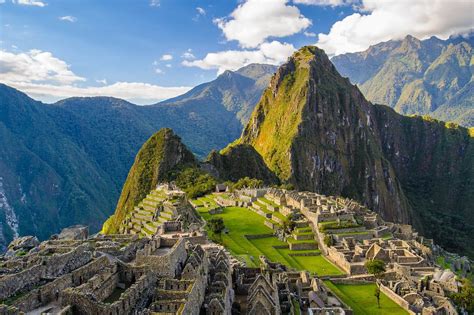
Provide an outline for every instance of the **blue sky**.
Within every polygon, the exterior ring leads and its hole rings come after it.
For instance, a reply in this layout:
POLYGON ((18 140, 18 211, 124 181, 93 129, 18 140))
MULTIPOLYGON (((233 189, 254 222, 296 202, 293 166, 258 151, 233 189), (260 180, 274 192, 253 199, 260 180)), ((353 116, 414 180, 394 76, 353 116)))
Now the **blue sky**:
POLYGON ((250 0, 242 1, 220 0, 118 0, 110 1, 88 0, 0 0, 0 80, 23 90, 35 98, 48 102, 74 95, 108 95, 121 97, 142 104, 147 104, 179 94, 200 83, 212 80, 225 69, 233 70, 251 62, 282 63, 296 49, 304 45, 319 44, 331 55, 364 49, 382 40, 401 38, 409 32, 421 38, 436 35, 442 37, 472 29, 472 17, 461 14, 472 8, 472 1, 453 1, 449 8, 458 19, 446 17, 447 1, 434 0, 429 3, 437 9, 443 21, 436 21, 436 11, 428 23, 421 9, 402 18, 399 13, 412 2, 400 0, 397 4, 389 0, 382 4, 371 1, 333 0, 250 0), (384 27, 384 23, 392 22, 390 18, 403 20, 405 27, 384 27), (374 32, 373 25, 382 30, 374 32), (421 25, 418 30, 412 26, 421 25), (350 33, 357 29, 357 35, 350 33))

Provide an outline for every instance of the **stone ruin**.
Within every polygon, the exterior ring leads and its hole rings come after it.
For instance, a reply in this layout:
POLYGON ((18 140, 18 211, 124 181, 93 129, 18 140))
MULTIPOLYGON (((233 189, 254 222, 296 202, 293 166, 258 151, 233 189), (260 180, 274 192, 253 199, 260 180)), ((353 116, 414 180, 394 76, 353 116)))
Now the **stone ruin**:
MULTIPOLYGON (((319 278, 304 271, 294 271, 281 264, 272 262, 264 256, 260 257, 260 268, 248 268, 231 256, 224 248, 209 241, 203 227, 203 223, 183 194, 167 185, 151 192, 136 213, 126 218, 119 235, 88 235, 87 226, 73 226, 41 243, 34 237, 21 237, 11 243, 6 254, 0 257, 0 315, 21 314, 157 314, 295 314, 298 306, 304 314, 352 314, 350 307, 342 302, 319 278), (150 222, 156 222, 156 229, 149 233, 150 222), (172 212, 172 217, 162 218, 172 212)), ((296 214, 296 227, 313 230, 305 235, 294 235, 295 239, 307 237, 316 240, 322 253, 348 274, 332 281, 348 281, 371 280, 364 265, 367 260, 380 259, 386 263, 387 271, 379 284, 381 291, 411 314, 419 313, 424 315, 458 314, 448 295, 459 291, 460 284, 452 270, 439 268, 434 262, 436 254, 442 251, 429 240, 422 237, 410 226, 384 222, 378 215, 352 200, 325 196, 313 193, 289 191, 271 188, 238 192, 232 196, 246 200, 225 199, 224 203, 241 203, 260 211, 256 198, 265 197, 266 212, 262 212, 269 222, 276 220, 278 216, 296 214), (331 238, 331 244, 324 244, 327 236, 331 238)), ((466 272, 472 264, 454 256, 451 261, 459 265, 458 270, 466 272)))
MULTIPOLYGON (((421 236, 409 225, 386 222, 377 214, 352 200, 339 197, 330 197, 308 192, 287 191, 276 189, 270 189, 265 197, 279 204, 298 208, 310 223, 319 241, 319 247, 329 260, 337 265, 349 275, 348 281, 366 280, 371 278, 364 265, 367 261, 377 259, 385 262, 387 270, 382 281, 379 282, 381 291, 411 314, 458 314, 454 304, 447 296, 458 291, 461 285, 454 273, 448 269, 444 270, 436 264, 434 251, 442 251, 432 241, 421 236), (331 240, 330 245, 326 244, 325 239, 331 240)), ((459 264, 458 268, 452 269, 466 273, 472 264, 466 257, 456 259, 452 259, 459 264)), ((327 314, 319 308, 309 309, 308 314, 327 314)), ((335 308, 329 313, 336 314, 345 314, 340 308, 335 308)))
POLYGON ((230 314, 233 298, 231 270, 229 257, 226 253, 213 247, 204 247, 199 244, 193 244, 192 237, 167 238, 158 236, 140 239, 135 235, 100 235, 81 240, 76 239, 66 230, 70 238, 52 239, 43 242, 23 256, 2 257, 0 264, 0 314, 46 313, 57 314, 152 314, 156 313, 191 314, 200 314, 202 308, 206 314, 215 314, 223 310, 230 314))

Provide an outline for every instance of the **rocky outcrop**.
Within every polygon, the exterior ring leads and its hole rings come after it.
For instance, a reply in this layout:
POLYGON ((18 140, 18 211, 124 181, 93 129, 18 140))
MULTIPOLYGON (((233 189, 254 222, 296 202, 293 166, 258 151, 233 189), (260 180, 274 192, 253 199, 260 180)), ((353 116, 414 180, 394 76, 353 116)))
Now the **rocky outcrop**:
POLYGON ((21 254, 23 255, 40 244, 39 240, 36 237, 32 236, 25 236, 14 239, 8 246, 8 250, 5 255, 8 256, 13 256, 21 254))
POLYGON ((158 183, 166 181, 170 177, 170 172, 182 166, 193 165, 197 165, 197 161, 194 156, 181 141, 181 139, 168 128, 163 128, 147 140, 138 153, 128 175, 118 202, 115 213, 104 223, 103 230, 104 233, 116 233, 121 222, 127 213, 147 195, 158 183))

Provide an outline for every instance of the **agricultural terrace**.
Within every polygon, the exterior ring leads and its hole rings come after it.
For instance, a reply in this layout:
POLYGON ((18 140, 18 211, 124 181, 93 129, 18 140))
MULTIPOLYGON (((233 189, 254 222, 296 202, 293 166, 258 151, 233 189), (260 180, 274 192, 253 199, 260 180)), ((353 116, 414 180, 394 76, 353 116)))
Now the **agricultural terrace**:
POLYGON ((325 284, 345 303, 352 308, 354 315, 380 315, 384 314, 399 315, 405 315, 409 313, 406 311, 384 294, 381 292, 380 299, 380 308, 378 307, 376 297, 374 296, 375 290, 375 284, 336 284, 330 281, 325 281, 325 284))
MULTIPOLYGON (((287 243, 280 240, 273 235, 273 230, 264 224, 266 218, 247 208, 239 207, 224 207, 222 213, 210 215, 209 210, 217 206, 214 200, 215 195, 209 195, 192 201, 196 205, 198 213, 207 221, 214 217, 219 217, 223 218, 226 231, 220 236, 210 235, 213 240, 222 244, 235 256, 246 263, 249 267, 258 267, 260 263, 259 256, 263 255, 273 262, 278 262, 297 270, 307 270, 318 275, 340 275, 344 273, 341 270, 324 258, 317 249, 313 250, 290 250, 287 243), (295 254, 310 254, 313 256, 295 256, 295 254), (258 238, 251 238, 256 235, 262 236, 258 238)), ((312 233, 311 228, 302 228, 294 232, 298 233, 312 233)), ((304 241, 297 241, 293 239, 289 239, 290 242, 308 242, 308 240, 304 241)))

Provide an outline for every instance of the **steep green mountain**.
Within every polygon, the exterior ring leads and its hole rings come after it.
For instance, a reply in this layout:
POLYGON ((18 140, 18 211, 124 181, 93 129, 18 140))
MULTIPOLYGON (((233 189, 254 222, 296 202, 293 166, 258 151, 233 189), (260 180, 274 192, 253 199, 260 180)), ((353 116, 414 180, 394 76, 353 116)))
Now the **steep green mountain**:
POLYGON ((270 86, 263 95, 242 135, 240 142, 254 147, 268 165, 282 181, 291 182, 297 189, 315 191, 331 195, 345 195, 365 202, 369 207, 379 211, 389 220, 401 222, 409 220, 411 210, 395 176, 393 168, 383 156, 377 136, 373 131, 373 122, 370 117, 372 108, 357 89, 351 86, 347 79, 341 77, 322 50, 312 47, 304 47, 292 56, 289 61, 280 68, 272 79, 270 86))
MULTIPOLYGON (((304 47, 297 52, 277 71, 256 107, 240 139, 229 148, 240 145, 253 147, 262 157, 267 166, 284 182, 292 183, 297 189, 350 197, 360 201, 380 213, 387 220, 414 224, 418 230, 447 248, 474 256, 474 213, 472 207, 474 203, 474 145, 473 132, 457 125, 419 117, 404 117, 385 105, 372 105, 348 79, 341 77, 323 51, 315 47, 304 47)), ((220 155, 227 153, 227 148, 220 155)))
POLYGON ((335 56, 332 61, 341 74, 350 78, 353 83, 358 84, 361 90, 367 99, 375 103, 387 104, 398 112, 404 114, 427 114, 439 119, 452 121, 465 126, 474 126, 474 100, 472 93, 474 61, 473 42, 473 37, 442 40, 435 37, 422 41, 410 36, 400 41, 389 41, 372 46, 366 51, 335 56))
POLYGON ((69 98, 50 105, 35 101, 24 94, 5 85, 0 86, 0 251, 12 238, 15 233, 35 235, 43 239, 69 225, 80 223, 90 225, 91 231, 99 231, 101 223, 115 209, 120 191, 135 156, 141 145, 158 130, 165 127, 171 127, 182 136, 183 140, 198 157, 205 157, 212 149, 221 149, 241 135, 244 114, 252 109, 275 69, 272 65, 249 65, 234 73, 230 72, 223 74, 213 81, 197 87, 180 98, 150 106, 138 106, 119 99, 106 97, 69 98))
POLYGON ((114 201, 117 191, 111 176, 99 167, 84 150, 82 146, 63 133, 60 126, 49 116, 50 107, 31 99, 24 94, 4 85, 0 85, 0 175, 0 217, 1 227, 0 246, 4 246, 15 235, 31 234, 44 238, 66 226, 76 224, 89 224, 92 230, 100 229, 100 221, 106 218, 114 201))
POLYGON ((452 123, 446 123, 428 118, 402 116, 386 106, 382 105, 375 105, 374 117, 378 124, 384 155, 390 162, 395 170, 397 177, 419 223, 417 227, 423 234, 433 238, 445 247, 455 252, 464 253, 474 257, 474 134, 474 128, 468 130, 452 123))
POLYGON ((145 142, 139 151, 131 168, 124 185, 114 215, 110 217, 104 225, 103 231, 106 233, 117 233, 120 223, 125 217, 150 191, 155 188, 157 184, 168 180, 170 172, 180 167, 191 165, 197 166, 197 161, 194 156, 181 141, 179 137, 174 134, 172 130, 168 128, 164 128, 157 132, 145 142))

